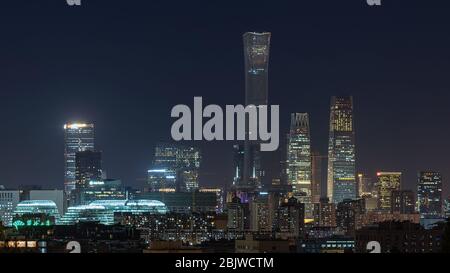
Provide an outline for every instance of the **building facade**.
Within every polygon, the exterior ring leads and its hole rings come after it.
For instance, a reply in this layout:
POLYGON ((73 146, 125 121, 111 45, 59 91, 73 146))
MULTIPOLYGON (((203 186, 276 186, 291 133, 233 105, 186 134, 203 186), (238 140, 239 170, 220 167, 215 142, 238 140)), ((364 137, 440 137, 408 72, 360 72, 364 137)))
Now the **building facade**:
POLYGON ((421 171, 418 175, 417 202, 417 207, 422 219, 423 218, 438 218, 442 217, 443 206, 442 195, 442 177, 441 173, 432 171, 421 171))
POLYGON ((155 148, 155 153, 152 168, 148 170, 147 185, 147 191, 157 191, 170 189, 180 191, 188 191, 188 192, 197 190, 199 186, 199 170, 201 162, 201 154, 198 148, 168 143, 158 143, 155 148))
POLYGON ((307 217, 311 218, 313 209, 312 204, 312 168, 311 145, 309 123, 309 118, 307 113, 291 113, 291 119, 290 132, 288 136, 287 161, 287 170, 288 182, 292 187, 293 194, 301 203, 305 204, 305 208, 307 217))
POLYGON ((377 175, 378 198, 379 204, 379 209, 387 212, 391 211, 392 203, 392 192, 397 191, 401 189, 401 180, 402 172, 378 172, 377 175))
POLYGON ((19 202, 20 202, 20 191, 16 190, 6 190, 2 189, 4 190, 0 190, 0 223, 1 221, 4 226, 11 226, 13 220, 14 214, 14 210, 19 202))
POLYGON ((335 203, 341 202, 345 199, 354 199, 357 197, 355 161, 356 160, 355 149, 355 137, 353 115, 353 98, 350 96, 339 97, 333 96, 331 100, 330 115, 330 126, 328 152, 328 167, 327 190, 327 194, 331 201, 335 203))
POLYGON ((392 191, 391 204, 391 213, 407 214, 411 214, 415 213, 415 199, 414 192, 410 190, 394 190, 396 191, 392 191))
POLYGON ((94 150, 95 148, 94 124, 84 123, 68 123, 64 125, 65 145, 64 159, 65 161, 65 178, 64 182, 65 186, 65 191, 69 192, 75 189, 76 185, 75 172, 76 167, 75 156, 77 152, 90 150, 94 150))
MULTIPOLYGON (((268 104, 268 73, 270 46, 271 33, 266 33, 246 32, 243 36, 245 67, 245 106, 252 105, 255 107, 268 104)), ((241 183, 237 186, 245 191, 257 191, 261 189, 265 173, 264 168, 264 160, 260 148, 260 141, 248 141, 249 129, 246 127, 246 139, 244 143, 244 159, 243 178, 241 183)))

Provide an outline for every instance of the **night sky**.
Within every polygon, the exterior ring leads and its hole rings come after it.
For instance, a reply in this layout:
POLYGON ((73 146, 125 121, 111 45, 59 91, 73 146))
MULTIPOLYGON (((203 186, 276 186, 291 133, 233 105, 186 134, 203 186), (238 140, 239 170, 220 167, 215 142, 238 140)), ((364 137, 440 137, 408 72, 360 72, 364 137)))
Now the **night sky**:
MULTIPOLYGON (((362 0, 260 1, 246 1, 82 0, 82 7, 69 7, 64 0, 2 1, 0 9, 0 114, 2 118, 2 131, 0 135, 0 184, 12 187, 31 184, 62 188, 64 171, 63 152, 64 145, 63 123, 72 120, 85 120, 95 122, 97 147, 103 151, 103 163, 109 177, 122 179, 126 185, 141 187, 151 163, 155 142, 170 140, 170 109, 178 103, 192 105, 194 96, 203 96, 204 104, 242 104, 244 100, 244 64, 241 34, 247 31, 271 31, 272 37, 269 76, 269 104, 280 104, 282 129, 280 137, 285 138, 290 112, 310 112, 313 149, 326 154, 328 135, 329 103, 331 95, 354 95, 357 150, 357 169, 374 175, 377 170, 404 171, 403 189, 415 189, 417 171, 431 169, 443 172, 445 193, 449 194, 450 114, 450 1, 384 0, 382 7, 370 7, 362 0)), ((232 183, 232 142, 194 143, 202 148, 204 157, 200 185, 223 185, 232 183)), ((274 156, 274 166, 280 157, 274 156)))

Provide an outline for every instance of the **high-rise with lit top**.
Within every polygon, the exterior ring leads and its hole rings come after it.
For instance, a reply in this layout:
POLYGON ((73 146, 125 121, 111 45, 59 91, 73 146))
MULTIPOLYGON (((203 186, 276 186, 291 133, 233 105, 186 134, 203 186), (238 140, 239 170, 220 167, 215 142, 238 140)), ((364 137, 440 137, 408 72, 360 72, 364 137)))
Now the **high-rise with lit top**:
POLYGON ((329 135, 328 158, 327 194, 332 202, 337 203, 341 202, 346 199, 355 199, 357 195, 355 163, 356 158, 355 153, 355 137, 353 115, 353 98, 350 96, 340 96, 342 97, 333 96, 331 100, 330 115, 330 128, 329 135))
POLYGON ((290 132, 288 136, 287 163, 287 170, 288 182, 292 187, 293 194, 300 202, 305 204, 305 208, 306 216, 308 217, 312 216, 312 198, 311 177, 312 173, 311 166, 311 146, 309 124, 309 118, 307 113, 291 113, 291 121, 290 132))
MULTIPOLYGON (((268 104, 268 73, 271 33, 267 32, 259 33, 255 32, 246 32, 243 36, 245 67, 245 105, 254 105, 255 107, 268 104)), ((261 154, 259 141, 252 141, 246 140, 244 144, 244 164, 242 181, 236 186, 244 191, 257 191, 261 189, 265 173, 264 168, 264 160, 261 154)), ((247 127, 247 139, 249 132, 247 127)))
POLYGON ((75 172, 76 168, 75 157, 76 153, 82 151, 93 151, 95 148, 94 128, 94 124, 92 124, 81 122, 77 122, 73 123, 68 123, 64 125, 65 143, 64 157, 65 167, 65 177, 64 181, 65 187, 65 191, 69 192, 75 189, 76 185, 75 172))

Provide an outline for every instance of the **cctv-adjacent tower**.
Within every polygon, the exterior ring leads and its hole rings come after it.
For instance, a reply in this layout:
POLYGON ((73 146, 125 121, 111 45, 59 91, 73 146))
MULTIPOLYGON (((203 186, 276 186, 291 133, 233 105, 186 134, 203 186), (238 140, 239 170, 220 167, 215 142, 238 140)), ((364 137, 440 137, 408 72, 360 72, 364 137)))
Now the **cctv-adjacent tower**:
MULTIPOLYGON (((268 70, 271 33, 262 33, 248 32, 243 35, 245 64, 245 105, 268 105, 268 70)), ((260 149, 260 143, 257 141, 250 141, 246 140, 244 144, 244 161, 243 176, 242 183, 237 187, 245 191, 250 191, 259 190, 262 185, 262 180, 264 176, 264 172, 260 149)))
POLYGON ((353 98, 350 96, 345 96, 339 97, 333 96, 331 100, 330 115, 330 133, 329 131, 328 164, 327 193, 330 200, 337 204, 345 199, 356 199, 357 193, 355 171, 355 139, 353 115, 353 98))
POLYGON ((295 198, 300 202, 305 204, 305 212, 308 217, 312 216, 312 188, 311 184, 312 180, 312 168, 311 145, 309 123, 309 118, 307 113, 291 113, 291 120, 290 131, 288 137, 287 162, 287 169, 288 183, 292 186, 292 190, 295 198))

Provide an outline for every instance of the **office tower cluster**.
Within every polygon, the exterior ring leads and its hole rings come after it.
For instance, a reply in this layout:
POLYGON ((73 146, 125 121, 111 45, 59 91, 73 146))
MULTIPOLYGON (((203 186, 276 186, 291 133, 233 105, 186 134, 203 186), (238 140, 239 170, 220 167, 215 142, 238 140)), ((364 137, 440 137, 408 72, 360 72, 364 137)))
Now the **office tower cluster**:
MULTIPOLYGON (((290 114, 290 125, 288 131, 284 132, 286 142, 278 151, 282 157, 279 176, 273 175, 271 154, 260 150, 261 141, 246 140, 241 143, 233 143, 233 177, 226 191, 218 187, 202 187, 199 182, 202 154, 198 148, 179 142, 163 142, 155 144, 153 158, 141 188, 137 189, 125 186, 121 179, 107 178, 101 153, 96 146, 94 124, 86 122, 71 122, 64 126, 64 190, 45 189, 35 185, 10 189, 0 186, 0 228, 10 232, 0 232, 0 251, 56 252, 66 248, 63 244, 68 238, 83 242, 82 248, 93 252, 103 250, 145 252, 149 253, 202 251, 207 252, 263 253, 278 252, 320 253, 367 252, 366 245, 371 240, 379 240, 383 252, 438 252, 443 239, 443 221, 450 216, 450 199, 442 200, 443 177, 440 172, 429 170, 417 172, 417 191, 406 188, 404 172, 397 170, 381 170, 377 172, 357 172, 354 112, 353 96, 332 96, 329 109, 329 134, 321 138, 328 141, 328 152, 319 151, 311 134, 314 124, 311 114, 299 111, 290 114), (41 240, 49 241, 49 247, 38 247, 41 240), (27 237, 27 241, 19 240, 17 234, 27 237), (3 234, 13 234, 4 240, 3 234)), ((245 106, 258 107, 269 104, 268 91, 268 74, 271 33, 248 32, 243 35, 245 66, 245 106)), ((252 133, 246 128, 246 136, 252 133)))
MULTIPOLYGON (((300 252, 309 252, 321 242, 331 242, 335 245, 356 247, 354 239, 360 229, 386 222, 407 221, 428 230, 444 219, 442 196, 442 178, 438 172, 419 172, 417 194, 410 189, 403 189, 402 171, 380 171, 374 174, 357 172, 354 112, 354 101, 352 96, 333 96, 330 103, 329 118, 328 153, 325 155, 314 148, 311 136, 311 127, 310 114, 301 112, 291 113, 289 130, 287 134, 286 145, 281 150, 283 158, 280 164, 282 170, 279 177, 267 177, 268 169, 264 162, 265 153, 259 151, 257 145, 253 146, 251 141, 234 145, 233 170, 233 180, 231 190, 227 195, 228 231, 236 238, 243 238, 245 232, 277 239, 293 237, 301 239, 305 248, 299 247, 300 252), (303 238, 314 238, 313 242, 303 238)), ((246 86, 245 85, 246 105, 252 104, 256 105, 269 104, 267 84, 270 41, 271 33, 245 33, 244 38, 244 47, 246 86)), ((341 251, 334 249, 322 249, 317 251, 341 251)))

